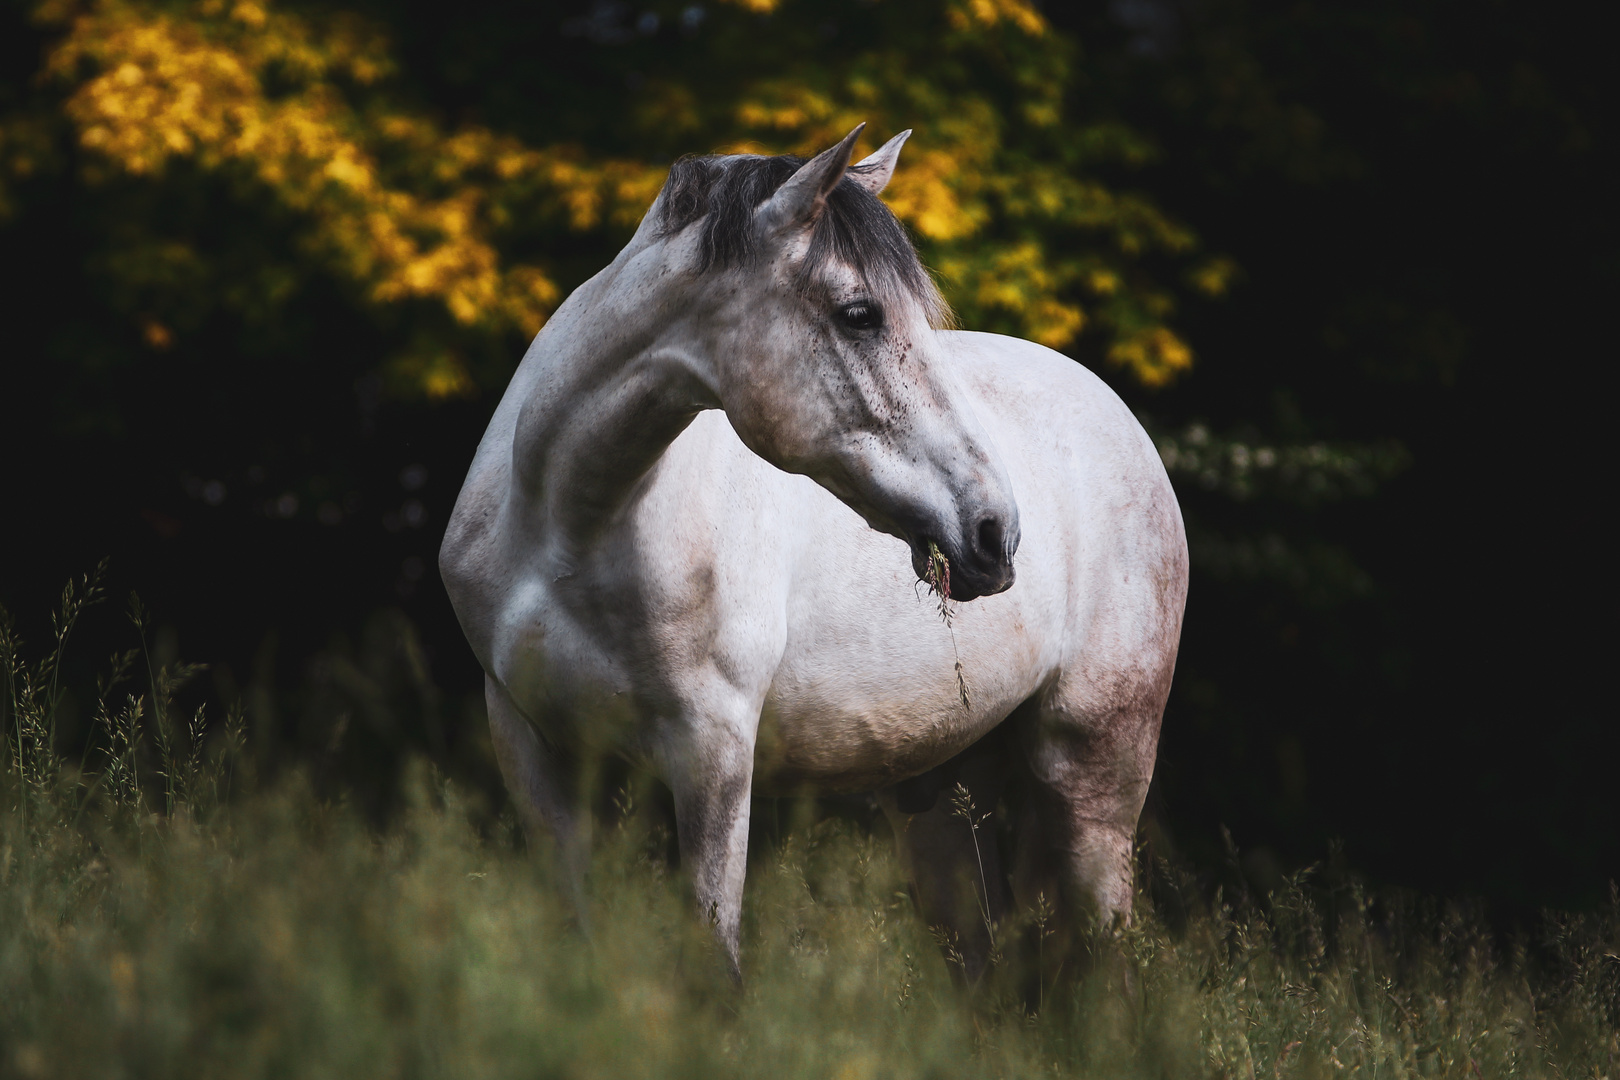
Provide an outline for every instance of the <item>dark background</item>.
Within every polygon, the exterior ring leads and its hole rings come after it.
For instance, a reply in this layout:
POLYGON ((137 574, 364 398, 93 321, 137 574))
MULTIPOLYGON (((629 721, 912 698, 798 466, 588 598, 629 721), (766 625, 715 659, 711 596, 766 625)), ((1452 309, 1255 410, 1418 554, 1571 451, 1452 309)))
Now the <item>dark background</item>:
MULTIPOLYGON (((1337 837, 1349 864, 1379 881, 1486 896, 1507 907, 1590 904, 1620 875, 1620 817, 1612 772, 1620 742, 1607 684, 1613 580, 1607 519, 1616 258, 1612 48, 1590 5, 1536 3, 1124 1, 1045 10, 1073 48, 1076 102, 1151 139, 1156 156, 1107 180, 1145 193, 1238 265, 1237 287, 1220 300, 1188 296, 1174 322, 1199 357, 1191 374, 1156 392, 1100 361, 1090 338, 1071 350, 1116 386, 1152 430, 1187 442, 1197 424, 1226 443, 1348 446, 1376 465, 1343 490, 1235 485, 1217 476, 1173 470, 1193 543, 1194 582, 1150 810, 1173 846, 1195 861, 1219 859, 1223 824, 1267 873, 1321 859, 1337 837)), ((0 464, 0 600, 35 643, 64 581, 111 555, 111 594, 137 589, 160 619, 154 649, 210 664, 206 694, 246 705, 261 752, 324 771, 367 799, 385 804, 401 756, 423 751, 499 799, 481 725, 480 676, 433 569, 437 540, 499 388, 438 404, 392 393, 373 369, 393 327, 358 309, 341 285, 313 276, 274 320, 255 322, 225 308, 199 314, 169 351, 141 350, 102 248, 132 217, 215 223, 231 196, 218 181, 92 188, 74 180, 82 152, 62 134, 49 167, 14 181, 0 231, 0 464)), ((637 35, 579 29, 634 23, 639 6, 482 2, 359 4, 393 41, 402 98, 538 142, 576 138, 609 153, 633 151, 622 131, 602 122, 649 70, 773 62, 739 45, 740 14, 715 7, 701 31, 637 35)), ((56 29, 13 0, 0 7, 0 110, 39 109, 61 94, 37 75, 56 29)), ((879 6, 852 0, 749 25, 812 60, 862 34, 897 33, 879 6)), ((270 212, 230 220, 219 250, 272 261, 288 248, 288 224, 270 212)), ((552 253, 567 289, 605 262, 623 235, 552 253)), ((131 632, 105 611, 83 631, 83 664, 130 642, 131 632)), ((503 340, 490 364, 515 364, 524 342, 503 340)))

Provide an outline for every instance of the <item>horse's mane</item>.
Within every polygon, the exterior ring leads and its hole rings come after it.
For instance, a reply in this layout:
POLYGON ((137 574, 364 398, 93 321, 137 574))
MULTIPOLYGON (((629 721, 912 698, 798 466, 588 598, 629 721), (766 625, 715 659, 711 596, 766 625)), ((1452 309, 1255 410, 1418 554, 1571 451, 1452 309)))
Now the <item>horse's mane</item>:
MULTIPOLYGON (((752 214, 807 160, 793 155, 685 156, 674 163, 662 191, 659 235, 671 236, 702 220, 699 242, 700 271, 745 266, 757 255, 752 214)), ((879 198, 846 175, 828 197, 826 207, 814 226, 808 251, 798 273, 805 280, 833 256, 858 272, 881 303, 889 303, 905 294, 921 304, 931 325, 942 328, 951 324, 951 312, 926 269, 922 266, 906 230, 879 198)), ((873 168, 856 165, 848 170, 857 173, 873 168)))

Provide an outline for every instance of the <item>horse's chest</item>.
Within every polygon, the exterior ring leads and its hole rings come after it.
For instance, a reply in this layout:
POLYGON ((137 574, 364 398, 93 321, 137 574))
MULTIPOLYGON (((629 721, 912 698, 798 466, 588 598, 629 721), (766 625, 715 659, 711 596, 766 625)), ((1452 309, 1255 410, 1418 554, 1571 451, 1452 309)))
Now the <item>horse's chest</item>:
POLYGON ((639 719, 637 673, 646 666, 638 661, 632 642, 643 636, 628 622, 626 599, 601 590, 590 591, 596 602, 581 602, 579 585, 565 577, 560 581, 535 582, 509 596, 494 650, 497 676, 523 709, 551 737, 567 743, 599 744, 606 750, 628 739, 639 719))
POLYGON ((641 552, 620 548, 567 569, 534 574, 529 587, 511 592, 503 624, 509 629, 497 647, 498 675, 531 716, 548 715, 559 737, 603 749, 634 751, 648 720, 673 718, 689 711, 693 686, 722 661, 763 674, 773 660, 754 642, 735 643, 738 620, 725 618, 727 590, 718 584, 712 559, 687 559, 672 567, 650 563, 641 552))

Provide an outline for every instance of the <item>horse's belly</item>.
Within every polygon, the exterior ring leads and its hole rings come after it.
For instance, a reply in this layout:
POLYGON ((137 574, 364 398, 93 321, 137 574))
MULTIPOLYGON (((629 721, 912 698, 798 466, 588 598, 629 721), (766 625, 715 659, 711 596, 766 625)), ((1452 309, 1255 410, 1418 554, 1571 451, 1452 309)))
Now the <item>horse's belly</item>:
POLYGON ((848 693, 835 701, 821 695, 773 694, 762 712, 755 757, 755 788, 762 794, 870 791, 918 774, 950 758, 994 727, 1021 699, 996 701, 993 709, 978 701, 964 708, 950 675, 952 684, 948 697, 928 686, 908 695, 902 690, 858 700, 848 693))
POLYGON ((789 642, 762 709, 756 753, 756 785, 764 792, 871 790, 928 770, 976 741, 1035 691, 1057 658, 1046 643, 1053 639, 1037 613, 1010 593, 953 606, 950 625, 941 618, 937 599, 913 578, 905 544, 854 523, 861 530, 843 539, 847 556, 826 588, 805 587, 789 617, 789 642))

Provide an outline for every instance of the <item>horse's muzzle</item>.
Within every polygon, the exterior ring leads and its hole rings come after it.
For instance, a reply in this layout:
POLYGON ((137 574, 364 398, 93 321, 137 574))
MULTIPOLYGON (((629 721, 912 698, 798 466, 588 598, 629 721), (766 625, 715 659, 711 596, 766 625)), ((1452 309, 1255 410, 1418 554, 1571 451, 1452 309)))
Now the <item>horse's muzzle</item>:
POLYGON ((955 543, 943 542, 924 535, 911 543, 914 570, 919 578, 938 589, 942 586, 949 599, 965 602, 1006 591, 1016 581, 1013 559, 1018 543, 1016 531, 1010 536, 999 518, 987 516, 955 543), (933 580, 940 576, 931 565, 931 554, 936 548, 944 557, 948 568, 941 581, 933 580))

